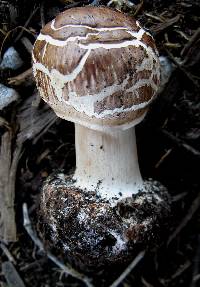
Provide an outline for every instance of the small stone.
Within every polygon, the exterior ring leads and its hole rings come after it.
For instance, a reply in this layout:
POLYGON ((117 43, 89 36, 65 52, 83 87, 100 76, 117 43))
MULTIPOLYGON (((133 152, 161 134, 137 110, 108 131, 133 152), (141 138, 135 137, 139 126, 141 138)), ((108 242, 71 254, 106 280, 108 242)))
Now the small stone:
POLYGON ((170 59, 164 56, 160 56, 159 59, 161 67, 161 77, 160 86, 158 92, 159 93, 161 93, 164 89, 165 86, 168 82, 174 69, 174 67, 173 63, 169 60, 170 59))
POLYGON ((0 69, 9 69, 16 70, 22 66, 23 64, 23 62, 17 51, 13 48, 15 47, 12 47, 8 48, 3 57, 2 61, 0 65, 0 69))
POLYGON ((1 110, 7 106, 14 101, 15 101, 19 98, 19 94, 13 89, 3 85, 4 84, 0 84, 0 110, 1 110))

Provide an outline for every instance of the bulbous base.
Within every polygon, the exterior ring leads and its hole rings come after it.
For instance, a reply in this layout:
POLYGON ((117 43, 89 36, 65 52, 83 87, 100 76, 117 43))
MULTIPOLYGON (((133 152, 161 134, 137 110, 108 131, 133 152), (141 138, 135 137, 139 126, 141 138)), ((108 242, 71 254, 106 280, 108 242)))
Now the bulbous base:
POLYGON ((104 199, 97 197, 96 192, 88 192, 75 188, 72 176, 66 176, 60 173, 50 176, 46 181, 43 187, 40 205, 40 220, 38 225, 40 233, 47 243, 49 247, 53 247, 61 250, 64 256, 80 269, 87 271, 112 264, 121 263, 129 261, 134 254, 136 246, 141 245, 146 247, 153 242, 154 244, 158 239, 160 230, 166 223, 170 213, 170 198, 166 189, 160 183, 153 181, 145 181, 143 189, 136 194, 129 198, 120 201, 113 207, 109 202, 104 199))

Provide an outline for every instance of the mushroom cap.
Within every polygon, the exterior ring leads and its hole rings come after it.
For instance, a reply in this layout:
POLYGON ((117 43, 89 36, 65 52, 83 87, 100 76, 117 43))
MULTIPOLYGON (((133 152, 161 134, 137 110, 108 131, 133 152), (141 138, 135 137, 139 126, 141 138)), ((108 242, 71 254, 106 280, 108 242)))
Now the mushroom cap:
POLYGON ((134 125, 142 119, 158 88, 160 77, 160 66, 155 43, 151 35, 141 27, 139 23, 132 18, 120 12, 104 7, 86 7, 74 8, 64 11, 42 29, 35 43, 33 51, 33 70, 39 92, 44 101, 48 103, 59 117, 63 118, 88 127, 101 130, 106 127, 115 127, 126 128, 134 125))

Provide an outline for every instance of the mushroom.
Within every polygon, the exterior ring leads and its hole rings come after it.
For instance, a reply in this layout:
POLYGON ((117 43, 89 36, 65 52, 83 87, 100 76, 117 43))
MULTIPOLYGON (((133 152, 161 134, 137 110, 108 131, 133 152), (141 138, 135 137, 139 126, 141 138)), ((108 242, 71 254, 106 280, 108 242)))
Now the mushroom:
POLYGON ((144 181, 141 176, 138 163, 134 125, 142 121, 152 100, 159 86, 160 74, 160 67, 157 50, 152 36, 140 26, 138 22, 126 15, 108 8, 100 7, 79 7, 64 11, 44 27, 36 40, 33 51, 33 70, 39 92, 44 101, 48 103, 59 117, 75 123, 76 169, 73 175, 65 175, 59 172, 49 177, 44 184, 42 191, 40 207, 40 231, 49 244, 62 249, 63 253, 81 268, 99 267, 111 263, 126 261, 131 258, 135 246, 141 243, 145 245, 157 236, 157 229, 169 214, 170 202, 167 191, 160 183, 151 181, 144 181))

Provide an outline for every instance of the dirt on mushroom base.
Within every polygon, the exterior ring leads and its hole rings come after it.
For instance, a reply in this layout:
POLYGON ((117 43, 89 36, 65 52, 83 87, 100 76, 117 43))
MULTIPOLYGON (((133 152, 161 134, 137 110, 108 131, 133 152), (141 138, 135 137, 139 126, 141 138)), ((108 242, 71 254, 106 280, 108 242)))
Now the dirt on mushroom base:
POLYGON ((166 188, 156 181, 145 181, 143 190, 129 198, 120 201, 113 207, 109 201, 98 196, 98 191, 88 192, 76 188, 71 176, 66 176, 62 173, 55 173, 46 180, 42 189, 40 207, 40 221, 38 225, 38 229, 41 236, 46 242, 47 248, 49 246, 54 249, 63 253, 63 258, 67 259, 78 269, 89 272, 93 272, 98 270, 107 268, 111 265, 116 265, 128 263, 142 248, 147 248, 156 244, 160 238, 158 234, 162 234, 166 229, 169 218, 171 202, 166 188))

